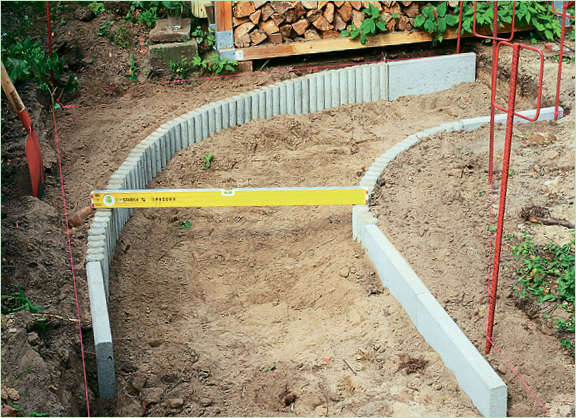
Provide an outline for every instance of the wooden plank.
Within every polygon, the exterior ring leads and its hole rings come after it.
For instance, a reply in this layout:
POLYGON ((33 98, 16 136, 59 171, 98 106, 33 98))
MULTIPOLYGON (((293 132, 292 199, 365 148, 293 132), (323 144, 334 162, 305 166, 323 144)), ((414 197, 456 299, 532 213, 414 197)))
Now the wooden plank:
POLYGON ((226 31, 230 31, 233 29, 232 12, 232 2, 228 1, 216 1, 215 4, 216 31, 219 32, 226 31))
MULTIPOLYGON (((272 58, 296 55, 321 53, 357 49, 427 42, 432 41, 432 37, 428 32, 416 30, 408 32, 395 32, 379 34, 373 37, 368 37, 368 41, 366 45, 362 46, 358 39, 353 40, 349 38, 327 39, 315 41, 302 41, 279 45, 264 45, 256 47, 243 49, 243 60, 265 59, 272 58)), ((444 35, 444 40, 457 39, 456 28, 447 30, 444 35)), ((516 27, 515 32, 534 30, 532 26, 526 26, 521 28, 516 27)), ((490 27, 480 29, 480 34, 487 35, 492 33, 490 27)), ((505 28, 499 28, 499 33, 510 33, 510 25, 505 25, 505 28)), ((463 38, 473 37, 474 34, 463 34, 463 38)))

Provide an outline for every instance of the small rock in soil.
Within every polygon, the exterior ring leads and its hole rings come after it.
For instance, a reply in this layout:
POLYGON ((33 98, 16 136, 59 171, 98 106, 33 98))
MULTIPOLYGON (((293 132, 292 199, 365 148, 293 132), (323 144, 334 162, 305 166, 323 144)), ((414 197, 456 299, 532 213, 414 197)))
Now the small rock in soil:
POLYGON ((553 331, 547 326, 546 325, 542 325, 540 331, 541 329, 542 334, 550 336, 553 335, 553 331))
POLYGON ((294 393, 290 394, 289 394, 284 397, 284 401, 286 406, 288 406, 293 403, 296 398, 296 394, 294 393))
POLYGON ((209 398, 202 398, 201 401, 200 400, 202 406, 205 407, 210 406, 212 404, 212 400, 209 398))
POLYGON ((155 387, 157 388, 147 388, 142 390, 140 394, 140 399, 147 404, 155 404, 159 402, 161 397, 163 393, 163 389, 159 388, 155 387))
POLYGON ((554 151, 555 150, 550 150, 545 154, 545 158, 547 158, 549 160, 553 160, 559 156, 558 152, 554 151))
POLYGON ((133 374, 132 383, 132 385, 136 390, 141 391, 144 387, 146 381, 146 377, 144 373, 140 372, 133 374))
POLYGON ((497 369, 499 373, 504 374, 506 374, 507 370, 507 367, 505 365, 501 364, 500 364, 497 369))
POLYGON ((29 335, 28 333, 28 343, 33 346, 36 346, 40 341, 40 339, 37 333, 33 332, 32 331, 29 335))
POLYGON ((92 10, 82 7, 78 7, 75 12, 75 17, 80 20, 83 21, 88 21, 92 20, 95 16, 95 15, 92 10))
POLYGON ((339 271, 339 275, 344 278, 347 278, 349 275, 349 269, 348 267, 344 267, 339 271))
POLYGON ((170 399, 167 401, 167 405, 171 408, 178 408, 182 406, 184 402, 183 399, 179 398, 173 398, 175 399, 170 399))

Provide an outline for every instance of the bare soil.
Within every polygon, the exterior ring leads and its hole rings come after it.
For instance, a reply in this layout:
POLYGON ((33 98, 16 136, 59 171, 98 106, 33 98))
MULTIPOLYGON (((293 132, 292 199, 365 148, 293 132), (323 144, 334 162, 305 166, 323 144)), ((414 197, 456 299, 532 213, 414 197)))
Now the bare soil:
MULTIPOLYGON (((112 268, 110 310, 115 348, 118 396, 109 401, 98 398, 96 367, 84 262, 89 219, 70 234, 85 354, 91 416, 196 415, 260 416, 299 415, 446 416, 479 415, 438 357, 421 338, 398 303, 383 286, 360 246, 352 241, 350 208, 342 207, 303 208, 181 209, 137 210, 123 232, 112 268), (296 393, 292 412, 283 399, 286 395, 296 393), (189 220, 192 227, 180 229, 181 221, 189 220)), ((55 130, 48 98, 32 84, 16 86, 34 120, 44 159, 47 188, 42 200, 32 198, 24 151, 25 133, 5 99, 2 105, 2 295, 15 295, 19 283, 29 299, 49 314, 45 330, 27 310, 2 316, 2 380, 8 401, 23 408, 22 416, 35 412, 59 416, 87 416, 76 306, 57 160, 55 130)), ((465 47, 479 52, 478 83, 464 83, 445 92, 376 103, 343 106, 312 115, 284 116, 230 129, 178 153, 149 187, 239 187, 355 185, 374 159, 408 135, 445 122, 488 114, 490 96, 487 55, 491 49, 474 42, 465 47), (212 151, 213 167, 201 170, 202 157, 212 151)), ((182 84, 127 87, 128 56, 134 53, 138 66, 145 66, 145 28, 139 24, 126 25, 134 41, 127 50, 94 36, 105 17, 80 22, 74 7, 53 11, 53 25, 55 47, 78 74, 80 90, 60 100, 75 107, 55 110, 68 214, 89 204, 89 191, 102 188, 133 147, 162 124, 207 103, 300 75, 302 71, 218 79, 182 84)), ((546 336, 513 305, 498 304, 506 316, 496 320, 496 343, 507 334, 511 340, 499 346, 555 415, 573 415, 573 367, 554 336, 546 336), (525 324, 526 334, 518 333, 518 323, 525 324)), ((546 196, 541 183, 560 175, 561 190, 573 190, 573 125, 544 124, 558 138, 555 159, 542 158, 543 149, 533 148, 542 175, 527 183, 542 203, 562 209, 574 194, 546 196)), ((478 274, 466 295, 475 302, 466 306, 439 299, 480 347, 482 317, 469 309, 480 309, 486 240, 474 244, 477 253, 463 257, 455 270, 446 270, 459 290, 462 266, 475 263, 478 274)), ((391 229, 403 254, 430 288, 451 296, 455 291, 436 288, 426 272, 433 260, 411 256, 413 249, 433 241, 435 258, 442 247, 427 235, 409 234, 407 229, 391 229)), ((503 377, 509 385, 511 416, 541 413, 508 370, 503 377)), ((267 69, 283 69, 318 63, 348 63, 353 56, 296 58, 267 63, 267 69)), ((561 96, 567 114, 574 109, 574 65, 565 64, 565 82, 561 96)), ((526 66, 518 108, 533 108, 533 67, 526 66)), ((445 52, 427 46, 386 50, 389 58, 432 55, 445 52)), ((441 198, 433 217, 439 229, 457 230, 453 220, 446 229, 441 198)), ((424 155, 427 170, 445 170, 442 159, 424 155)), ((467 150, 467 140, 486 133, 483 129, 465 138, 455 134, 451 143, 467 150)), ((484 166, 479 156, 473 166, 476 190, 484 166)), ((544 105, 553 104, 553 79, 546 84, 544 105)), ((120 2, 107 5, 118 21, 125 13, 120 2)), ((560 240, 558 227, 542 227, 542 232, 560 240)), ((381 57, 379 50, 361 53, 366 62, 381 57)), ((381 216, 380 226, 398 223, 395 216, 381 216)), ((502 362, 492 353, 487 359, 496 369, 502 362)), ((469 190, 457 181, 453 192, 463 194, 469 190)), ((462 215, 460 231, 470 227, 462 215)), ((434 137, 418 147, 444 140, 434 137)), ((558 68, 548 61, 547 74, 558 68)), ((505 103, 506 91, 501 91, 498 98, 505 103)), ((170 76, 158 71, 160 81, 170 76)), ((445 152, 461 156, 455 148, 445 152)))

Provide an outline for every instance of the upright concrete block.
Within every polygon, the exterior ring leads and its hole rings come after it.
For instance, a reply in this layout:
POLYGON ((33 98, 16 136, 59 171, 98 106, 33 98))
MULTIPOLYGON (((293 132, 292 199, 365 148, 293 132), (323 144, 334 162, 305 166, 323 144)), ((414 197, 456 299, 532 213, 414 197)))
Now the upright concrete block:
POLYGON ((229 122, 229 126, 232 127, 236 127, 237 125, 237 101, 233 98, 229 98, 225 100, 228 104, 229 108, 229 118, 230 118, 229 122))
POLYGON ((388 87, 388 63, 381 63, 377 64, 378 70, 378 74, 380 81, 380 100, 389 100, 388 87))
POLYGON ((316 105, 316 111, 321 111, 325 109, 325 94, 324 90, 325 84, 325 80, 326 76, 324 72, 320 72, 322 73, 317 73, 316 76, 317 81, 316 83, 317 87, 316 100, 317 104, 316 105))
POLYGON ((318 77, 315 75, 311 75, 309 79, 309 111, 310 113, 314 113, 318 111, 318 103, 317 99, 318 95, 318 77))
POLYGON ((242 94, 241 96, 243 97, 244 103, 244 122, 246 123, 252 120, 252 111, 251 113, 252 105, 252 98, 253 97, 248 94, 242 94))
POLYGON ((208 105, 206 105, 208 117, 208 133, 209 137, 213 136, 215 134, 216 130, 216 120, 215 103, 211 103, 208 105))
POLYGON ((380 100, 381 96, 380 73, 380 66, 377 64, 371 64, 370 67, 370 73, 371 81, 370 85, 371 95, 371 101, 376 101, 380 100))
MULTIPOLYGON (((289 81, 291 80, 287 80, 283 82, 283 89, 281 86, 281 96, 285 93, 285 98, 281 97, 281 101, 286 103, 286 109, 284 114, 288 114, 293 115, 295 112, 295 99, 294 95, 295 85, 298 82, 289 81)), ((282 113, 282 107, 281 110, 282 113)))
POLYGON ((401 96, 410 95, 417 95, 435 92, 445 90, 463 82, 474 82, 476 70, 476 57, 474 53, 459 54, 444 56, 413 59, 388 63, 389 93, 389 100, 394 100, 401 96))
POLYGON ((272 115, 277 117, 280 113, 280 92, 278 83, 275 84, 270 86, 272 93, 272 115))
POLYGON ((287 93, 286 84, 284 82, 280 82, 275 84, 278 85, 279 95, 279 113, 284 115, 287 114, 287 109, 288 105, 287 100, 287 93))
POLYGON ((214 103, 214 110, 215 128, 215 132, 220 132, 222 129, 222 101, 217 101, 219 102, 214 103))
POLYGON ((93 328, 97 367, 99 391, 100 396, 104 398, 111 398, 115 396, 116 390, 113 346, 107 307, 107 303, 102 272, 99 263, 93 262, 86 263, 87 280, 88 284, 93 328))
POLYGON ((273 117, 273 111, 274 107, 273 98, 273 92, 271 87, 270 86, 266 86, 261 89, 264 91, 265 97, 265 118, 269 118, 273 117))
POLYGON ((372 93, 371 88, 373 80, 372 75, 371 69, 370 65, 365 65, 361 67, 362 69, 362 80, 363 92, 362 97, 363 102, 368 102, 372 101, 372 93))
MULTIPOLYGON (((260 107, 265 108, 264 103, 260 103, 265 101, 264 94, 264 93, 261 89, 257 89, 250 93, 249 93, 252 97, 251 102, 251 106, 252 120, 256 120, 260 118, 260 107)), ((265 115, 265 110, 264 113, 265 115)))
POLYGON ((168 136, 166 132, 159 137, 160 152, 161 164, 161 168, 165 167, 168 160, 168 156, 166 155, 169 153, 168 136))
POLYGON ((201 119, 202 135, 202 140, 206 139, 210 136, 209 125, 209 115, 208 113, 209 105, 204 105, 206 106, 202 106, 199 110, 201 119))
POLYGON ((180 117, 173 120, 174 126, 174 130, 176 145, 175 151, 178 152, 183 148, 183 142, 182 131, 183 129, 181 125, 187 121, 184 118, 180 117))
POLYGON ((348 103, 350 104, 357 103, 356 84, 356 73, 357 69, 353 67, 347 72, 348 78, 348 103))
POLYGON ((222 111, 221 112, 222 121, 221 125, 221 129, 228 129, 230 126, 230 124, 229 103, 225 100, 221 100, 217 102, 221 107, 222 111))
POLYGON ((304 91, 303 86, 305 82, 304 78, 301 77, 293 83, 294 87, 294 113, 298 115, 303 113, 304 91))
POLYGON ((339 91, 340 93, 340 97, 339 101, 340 105, 344 105, 349 103, 348 90, 348 77, 349 69, 345 69, 339 72, 340 76, 339 75, 340 83, 339 91))
MULTIPOLYGON (((306 76, 302 78, 301 88, 302 90, 302 100, 301 102, 302 106, 301 113, 306 114, 310 113, 310 107, 311 99, 310 94, 312 88, 310 84, 310 76, 306 76)), ((315 95, 314 98, 315 101, 315 95)))
POLYGON ((324 74, 324 109, 328 109, 332 107, 333 107, 332 100, 332 81, 333 75, 332 71, 325 71, 324 74))
POLYGON ((340 84, 341 84, 340 80, 343 75, 342 71, 331 70, 330 88, 328 94, 331 95, 331 107, 337 107, 341 105, 340 98, 340 84))
POLYGON ((247 94, 243 93, 243 94, 239 96, 235 96, 233 97, 238 99, 236 99, 237 107, 237 124, 239 125, 243 125, 245 121, 245 101, 244 97, 240 97, 247 94))
POLYGON ((187 115, 183 115, 179 118, 180 122, 180 128, 181 144, 181 148, 186 148, 191 144, 190 139, 188 121, 187 115))
POLYGON ((354 68, 355 78, 356 84, 355 86, 356 90, 356 94, 355 103, 362 103, 364 100, 363 96, 364 90, 363 67, 364 66, 359 66, 354 68))

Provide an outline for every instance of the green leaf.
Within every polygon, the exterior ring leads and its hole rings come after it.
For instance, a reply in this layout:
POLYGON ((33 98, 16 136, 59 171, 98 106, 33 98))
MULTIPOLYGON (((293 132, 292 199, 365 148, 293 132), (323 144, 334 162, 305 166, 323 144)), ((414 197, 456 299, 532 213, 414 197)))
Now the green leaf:
POLYGON ((74 92, 77 88, 78 87, 78 83, 76 79, 73 75, 70 75, 70 76, 65 87, 64 88, 64 93, 67 94, 74 92))
POLYGON ((362 23, 362 24, 360 28, 362 31, 364 35, 372 36, 375 34, 376 28, 375 21, 372 19, 365 19, 362 23))
POLYGON ((429 7, 425 7, 422 11, 422 13, 426 18, 430 19, 434 19, 434 13, 433 15, 434 6, 427 6, 429 7))
POLYGON ((547 29, 544 32, 545 35, 547 39, 552 40, 554 40, 554 37, 553 32, 547 29))
POLYGON ((376 25, 380 31, 385 32, 386 30, 386 22, 380 19, 376 25))
POLYGON ((344 29, 341 33, 340 31, 339 37, 349 37, 350 35, 349 31, 345 30, 344 29))
POLYGON ((375 5, 371 3, 369 4, 370 14, 373 19, 380 17, 379 16, 379 12, 375 5))
POLYGON ((441 17, 437 19, 438 30, 440 33, 444 33, 446 30, 446 22, 445 18, 441 17))
POLYGON ((362 32, 360 39, 362 45, 366 45, 367 41, 367 38, 365 34, 363 33, 362 32))
POLYGON ((452 27, 456 26, 459 22, 459 18, 457 16, 448 14, 445 18, 447 26, 452 27))
POLYGON ((426 20, 426 21, 424 24, 424 29, 431 33, 434 33, 436 30, 436 26, 435 22, 430 20, 426 20))
POLYGON ((446 2, 444 2, 437 6, 436 11, 439 17, 444 17, 446 14, 447 6, 446 2))
POLYGON ((359 29, 354 29, 350 34, 350 38, 353 39, 354 39, 360 35, 362 31, 359 29))
POLYGON ((398 18, 399 14, 398 13, 394 13, 392 16, 393 20, 394 19, 398 18))
POLYGON ((417 28, 422 26, 426 20, 426 18, 425 17, 421 15, 417 15, 414 20, 414 26, 417 27, 417 28))
POLYGON ((437 38, 439 42, 442 42, 443 38, 443 35, 442 34, 438 34, 437 38))

